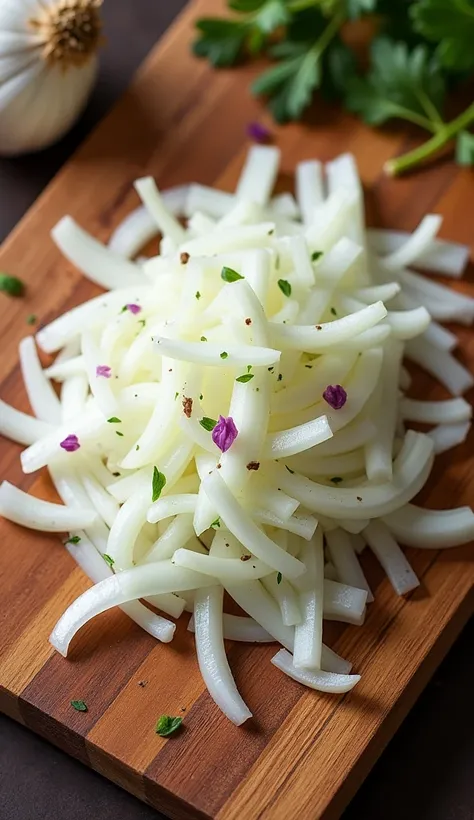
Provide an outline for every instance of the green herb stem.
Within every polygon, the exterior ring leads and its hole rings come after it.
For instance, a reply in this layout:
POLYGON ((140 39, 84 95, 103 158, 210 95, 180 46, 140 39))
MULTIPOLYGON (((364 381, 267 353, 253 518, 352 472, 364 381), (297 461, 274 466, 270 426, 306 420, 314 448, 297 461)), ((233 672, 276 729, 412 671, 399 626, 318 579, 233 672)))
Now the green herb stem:
POLYGON ((413 168, 419 164, 424 162, 437 152, 460 132, 474 123, 474 103, 472 103, 462 114, 450 122, 439 128, 433 136, 421 145, 409 152, 385 163, 384 169, 391 176, 397 176, 413 168))

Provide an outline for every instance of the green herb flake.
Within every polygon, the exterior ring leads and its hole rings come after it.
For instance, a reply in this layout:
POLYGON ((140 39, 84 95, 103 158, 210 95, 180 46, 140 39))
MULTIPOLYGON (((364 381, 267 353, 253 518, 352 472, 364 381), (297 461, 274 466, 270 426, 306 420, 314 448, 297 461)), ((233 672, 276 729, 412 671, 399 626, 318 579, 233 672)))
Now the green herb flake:
POLYGON ((199 424, 207 431, 210 432, 214 429, 217 424, 217 421, 208 417, 203 417, 203 418, 199 420, 199 424))
POLYGON ((221 278, 227 283, 232 283, 239 280, 245 278, 236 271, 231 268, 224 266, 221 271, 221 278))
POLYGON ((37 316, 34 314, 30 314, 26 319, 26 323, 31 326, 32 325, 36 324, 37 320, 37 316))
POLYGON ((211 523, 211 528, 215 529, 220 528, 220 518, 219 516, 216 520, 211 523))
POLYGON ((183 722, 183 717, 174 717, 167 715, 162 715, 158 720, 155 727, 155 731, 159 736, 164 737, 169 737, 175 733, 180 727, 183 722))
POLYGON ((196 291, 195 297, 198 301, 201 297, 201 293, 198 291, 196 291))
POLYGON ((74 700, 70 701, 71 706, 77 711, 80 712, 87 712, 88 710, 87 704, 82 700, 74 700))
POLYGON ((254 374, 247 373, 236 378, 236 381, 240 383, 247 383, 254 378, 254 374))
POLYGON ((313 251, 311 255, 311 261, 313 262, 317 261, 323 256, 323 252, 321 251, 313 251))
POLYGON ((140 319, 139 318, 138 323, 142 325, 142 327, 145 327, 146 325, 146 320, 144 319, 140 319))
POLYGON ((281 584, 282 578, 282 574, 283 573, 279 572, 277 574, 277 583, 278 585, 281 584))
POLYGON ((224 351, 220 353, 220 358, 224 360, 228 358, 228 353, 225 351, 224 351))
POLYGON ((117 417, 109 417, 111 418, 107 419, 107 422, 113 424, 122 423, 122 420, 117 417))
POLYGON ((178 390, 175 394, 174 400, 176 401, 179 395, 179 391, 178 390))
POLYGON ((200 339, 201 342, 207 342, 207 338, 205 336, 201 336, 200 339))
POLYGON ((17 297, 23 296, 25 291, 25 284, 18 278, 4 273, 0 273, 0 291, 5 293, 10 296, 17 297))
POLYGON ((330 311, 333 316, 337 316, 337 312, 335 308, 331 306, 330 311))
POLYGON ((292 287, 290 283, 286 280, 282 279, 279 279, 277 284, 281 291, 286 297, 290 297, 292 292, 292 287))
POLYGON ((336 476, 330 479, 331 482, 336 485, 342 482, 344 478, 336 476))
POLYGON ((160 472, 156 466, 154 468, 152 482, 152 503, 158 500, 160 496, 162 491, 166 484, 166 478, 163 473, 160 472))
POLYGON ((252 365, 247 365, 247 373, 251 373, 250 372, 252 369, 252 365))
POLYGON ((80 537, 76 535, 71 537, 64 542, 65 545, 69 544, 73 545, 77 545, 81 540, 81 538, 80 537))
POLYGON ((103 554, 102 556, 104 560, 108 565, 111 568, 113 568, 115 561, 112 557, 107 554, 103 554))
POLYGON ((120 431, 115 431, 116 435, 120 437, 124 437, 124 434, 120 431))
POLYGON ((203 399, 203 394, 201 393, 199 397, 200 401, 204 400, 203 399))

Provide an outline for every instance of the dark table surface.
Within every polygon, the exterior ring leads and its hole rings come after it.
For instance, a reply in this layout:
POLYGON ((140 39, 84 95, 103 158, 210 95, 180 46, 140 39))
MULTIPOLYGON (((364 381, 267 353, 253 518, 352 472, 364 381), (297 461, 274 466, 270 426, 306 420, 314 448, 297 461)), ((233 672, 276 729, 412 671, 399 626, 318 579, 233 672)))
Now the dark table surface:
MULTIPOLYGON (((474 820, 474 707, 472 682, 474 674, 474 622, 470 622, 462 635, 345 813, 344 820, 474 820)), ((159 820, 159 814, 9 719, 0 715, 0 820, 83 820, 159 820)), ((108 45, 103 54, 99 81, 84 118, 60 145, 38 155, 10 161, 0 159, 0 241, 4 238, 71 153, 122 92, 135 69, 184 4, 183 0, 111 0, 103 7, 108 45)))

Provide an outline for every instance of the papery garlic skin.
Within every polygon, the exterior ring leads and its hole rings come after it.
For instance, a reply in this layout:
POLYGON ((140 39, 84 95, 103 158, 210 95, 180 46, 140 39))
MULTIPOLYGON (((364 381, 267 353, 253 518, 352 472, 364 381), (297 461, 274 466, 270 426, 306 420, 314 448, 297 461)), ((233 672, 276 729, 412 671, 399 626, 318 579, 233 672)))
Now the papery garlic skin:
POLYGON ((100 41, 100 20, 98 12, 102 0, 9 0, 0 0, 0 155, 11 156, 39 150, 60 139, 69 129, 85 107, 96 78, 98 65, 97 51, 100 41))

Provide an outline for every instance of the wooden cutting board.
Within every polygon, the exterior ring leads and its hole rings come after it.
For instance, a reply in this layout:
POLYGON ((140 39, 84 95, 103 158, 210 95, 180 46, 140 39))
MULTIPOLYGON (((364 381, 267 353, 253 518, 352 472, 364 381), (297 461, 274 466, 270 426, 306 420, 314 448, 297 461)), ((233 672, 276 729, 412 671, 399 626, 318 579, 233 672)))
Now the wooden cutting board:
MULTIPOLYGON (((59 614, 89 585, 55 536, 43 536, 0 521, 1 554, 0 709, 172 818, 218 818, 222 820, 338 818, 473 610, 473 554, 468 547, 444 552, 410 550, 410 559, 423 585, 406 599, 396 597, 370 556, 365 566, 377 593, 364 627, 328 632, 326 637, 363 677, 354 692, 344 697, 316 694, 283 677, 269 662, 276 647, 229 646, 229 659, 239 687, 256 719, 237 729, 221 715, 204 690, 185 622, 179 625, 174 643, 160 646, 117 611, 102 615, 81 631, 68 661, 54 653, 46 639, 59 614), (153 733, 160 713, 183 714, 186 729, 168 741, 153 733), (88 713, 74 712, 70 699, 86 700, 88 713)), ((190 5, 148 59, 125 97, 61 172, 1 248, 0 269, 19 276, 29 284, 26 300, 2 300, 0 376, 2 399, 28 411, 16 356, 19 340, 29 332, 25 317, 34 312, 42 323, 98 291, 62 260, 49 237, 50 228, 68 212, 95 235, 106 241, 114 227, 137 203, 132 180, 150 172, 163 187, 195 180, 233 190, 247 147, 245 124, 263 114, 246 89, 253 69, 215 72, 189 55, 193 19, 222 8, 216 0, 198 0, 190 5)), ((272 128, 284 155, 280 187, 288 188, 296 162, 316 156, 326 160, 348 149, 356 155, 366 190, 369 219, 373 224, 412 230, 427 210, 442 213, 444 237, 472 243, 471 205, 474 191, 473 173, 445 162, 410 178, 391 182, 380 173, 384 161, 413 142, 406 132, 371 131, 336 109, 318 106, 312 124, 272 128)), ((474 502, 472 437, 467 444, 440 458, 421 502, 440 508, 474 502)), ((19 447, 0 441, 1 475, 44 498, 55 498, 46 476, 22 477, 19 466, 19 447)), ((461 358, 474 365, 474 338, 471 330, 460 330, 461 358)), ((415 394, 442 396, 423 374, 415 371, 415 394)))

